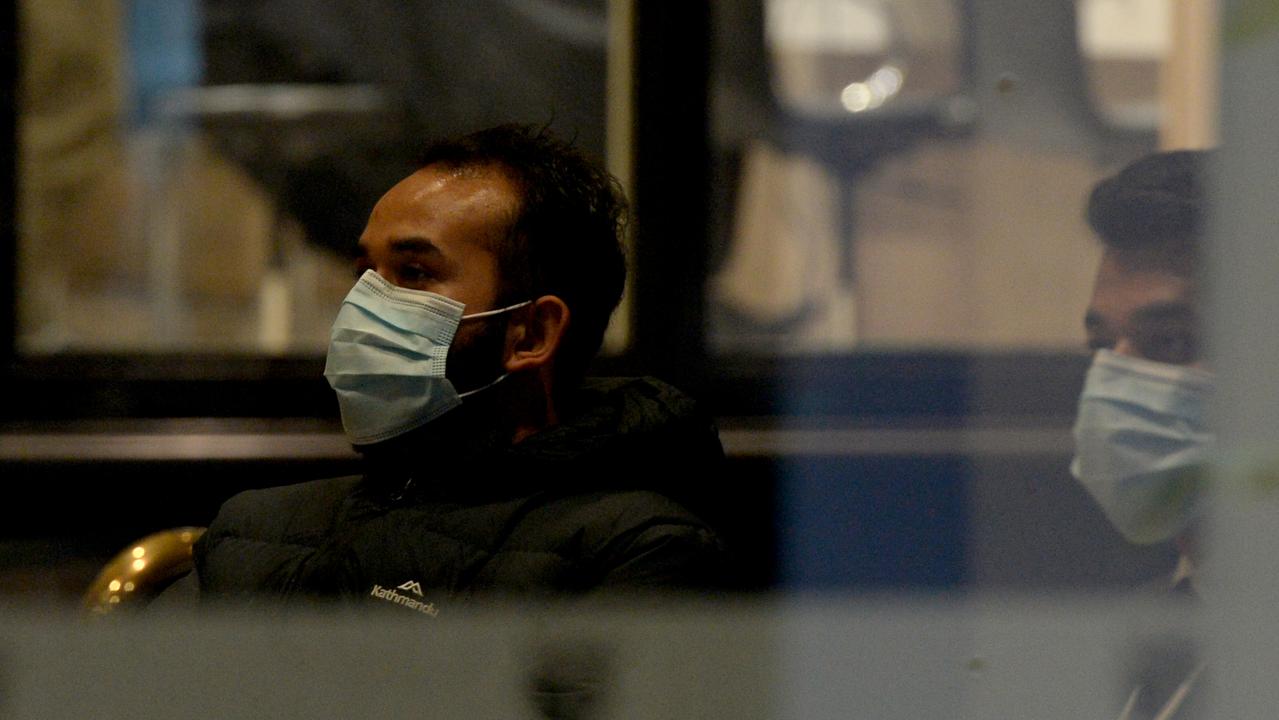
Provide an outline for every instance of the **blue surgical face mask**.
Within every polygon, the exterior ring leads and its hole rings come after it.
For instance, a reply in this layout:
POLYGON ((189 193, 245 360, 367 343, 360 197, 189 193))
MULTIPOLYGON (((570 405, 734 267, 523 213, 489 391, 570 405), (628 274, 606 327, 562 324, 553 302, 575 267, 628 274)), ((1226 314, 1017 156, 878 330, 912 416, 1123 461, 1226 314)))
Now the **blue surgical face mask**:
POLYGON ((1185 528, 1201 510, 1207 463, 1215 447, 1215 435, 1206 424, 1207 404, 1213 388, 1213 375, 1207 371, 1145 360, 1102 350, 1096 354, 1085 381, 1074 431, 1077 451, 1070 470, 1098 502, 1114 526, 1131 542, 1150 543, 1171 539, 1185 528))
POLYGON ((525 302, 495 310, 464 316, 464 304, 438 294, 396 287, 370 269, 363 274, 343 302, 333 326, 324 375, 337 395, 345 431, 353 444, 361 445, 380 442, 420 427, 461 404, 463 398, 497 383, 506 376, 502 375, 485 387, 459 394, 445 375, 447 353, 461 321, 497 315, 529 304, 525 302))

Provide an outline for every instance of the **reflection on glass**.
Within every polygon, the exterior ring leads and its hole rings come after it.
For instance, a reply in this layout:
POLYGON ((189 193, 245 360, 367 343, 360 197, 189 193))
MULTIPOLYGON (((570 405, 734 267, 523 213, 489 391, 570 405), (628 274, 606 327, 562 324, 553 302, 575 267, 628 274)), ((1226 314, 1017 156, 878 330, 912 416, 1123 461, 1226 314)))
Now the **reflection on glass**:
POLYGON ((717 208, 713 215, 732 219, 721 232, 708 289, 710 343, 722 352, 843 354, 855 349, 958 348, 1060 350, 1081 347, 1078 315, 1085 302, 1097 251, 1082 217, 1081 199, 1096 180, 1153 146, 1160 98, 1159 61, 1168 41, 1168 9, 1157 0, 1094 2, 1034 13, 1025 6, 984 3, 968 11, 950 0, 773 0, 766 4, 767 59, 775 110, 765 131, 740 140, 721 132, 726 174, 718 182, 734 185, 732 208, 717 208), (1136 128, 1145 134, 1121 136, 1116 131, 1136 128))
POLYGON ((1080 49, 1085 61, 1089 91, 1098 112, 1106 121, 1125 128, 1152 130, 1160 124, 1160 74, 1171 44, 1172 22, 1172 0, 1084 0, 1078 4, 1078 29, 1080 49))
MULTIPOLYGON (((766 130, 738 137, 712 121, 723 160, 720 181, 736 188, 711 215, 728 219, 706 287, 711 350, 738 361, 767 358, 782 416, 767 421, 811 445, 784 455, 776 478, 786 505, 778 523, 782 582, 785 587, 988 587, 1026 589, 1145 587, 1165 592, 1179 559, 1171 540, 1140 548, 1127 543, 1086 490, 1070 476, 1071 427, 1087 362, 1083 318, 1103 248, 1085 218, 1087 196, 1098 181, 1154 149, 1156 132, 1130 133, 1101 122, 1084 85, 1087 61, 1074 32, 1079 22, 1074 4, 979 3, 962 10, 958 2, 778 2, 770 4, 766 31, 772 113, 766 130), (934 385, 916 368, 936 357, 963 359, 956 376, 934 385), (852 426, 863 422, 905 439, 896 445, 852 426), (973 109, 968 126, 945 120, 956 103, 973 109), (855 31, 829 25, 855 14, 864 21, 855 31)), ((1133 97, 1161 98, 1154 74, 1127 83, 1133 97)), ((1123 33, 1112 27, 1104 41, 1123 45, 1123 33)), ((1130 52, 1144 52, 1150 38, 1140 34, 1130 52)))
POLYGON ((904 75, 896 66, 886 65, 876 70, 865 82, 852 83, 845 87, 840 96, 841 102, 849 112, 862 112, 880 107, 895 95, 901 89, 904 75))
MULTIPOLYGON (((23 3, 25 66, 20 120, 25 161, 21 178, 20 350, 31 354, 83 350, 306 350, 323 341, 324 318, 341 294, 324 277, 339 273, 339 259, 310 248, 257 181, 213 149, 205 132, 212 115, 175 101, 196 91, 204 74, 201 17, 195 2, 41 1, 23 3)), ((277 107, 232 118, 242 124, 257 124, 256 133, 271 145, 290 145, 315 136, 291 107, 277 107)))

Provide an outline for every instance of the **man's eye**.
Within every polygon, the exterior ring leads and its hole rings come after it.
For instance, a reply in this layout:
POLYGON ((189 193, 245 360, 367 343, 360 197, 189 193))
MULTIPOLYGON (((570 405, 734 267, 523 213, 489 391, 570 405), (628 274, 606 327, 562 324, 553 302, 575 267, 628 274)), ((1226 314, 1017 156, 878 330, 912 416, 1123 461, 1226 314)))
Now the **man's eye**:
POLYGON ((1095 352, 1099 350, 1105 349, 1109 350, 1115 348, 1116 341, 1112 338, 1097 336, 1088 336, 1086 343, 1087 349, 1091 352, 1095 352))
POLYGON ((1158 362, 1173 364, 1189 364, 1199 359, 1199 346, 1197 338, 1192 333, 1163 333, 1156 332, 1139 334, 1133 338, 1136 351, 1143 357, 1158 362))
POLYGON ((425 284, 435 279, 435 274, 430 268, 418 265, 404 265, 397 269, 398 283, 405 286, 412 286, 425 284))

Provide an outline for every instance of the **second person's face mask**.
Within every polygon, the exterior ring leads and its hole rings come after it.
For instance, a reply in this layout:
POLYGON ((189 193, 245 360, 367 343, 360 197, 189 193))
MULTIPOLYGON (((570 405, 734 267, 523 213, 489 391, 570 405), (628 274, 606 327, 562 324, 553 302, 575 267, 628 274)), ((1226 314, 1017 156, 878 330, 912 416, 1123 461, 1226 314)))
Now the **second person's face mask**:
POLYGON ((380 442, 420 427, 461 404, 462 398, 485 388, 459 394, 445 375, 447 353, 461 321, 497 315, 527 305, 528 301, 493 311, 464 315, 464 304, 439 294, 396 287, 370 269, 357 282, 343 302, 333 326, 324 375, 337 395, 345 432, 356 446, 380 442))
POLYGON ((1085 381, 1074 431, 1077 451, 1070 470, 1098 502, 1113 525, 1131 542, 1148 543, 1163 541, 1181 532, 1200 511, 1208 459, 1215 446, 1215 435, 1206 424, 1207 406, 1214 382, 1211 372, 1139 359, 1101 350, 1096 354, 1085 381))

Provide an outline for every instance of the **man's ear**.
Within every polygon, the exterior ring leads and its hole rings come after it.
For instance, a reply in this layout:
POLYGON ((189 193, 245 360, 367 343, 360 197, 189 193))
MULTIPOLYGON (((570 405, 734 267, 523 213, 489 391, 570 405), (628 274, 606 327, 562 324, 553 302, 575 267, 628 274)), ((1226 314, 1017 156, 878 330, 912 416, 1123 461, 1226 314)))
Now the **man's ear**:
POLYGON ((547 295, 535 299, 531 305, 514 312, 508 326, 508 350, 504 367, 506 372, 511 373, 532 369, 550 368, 558 352, 570 319, 570 312, 565 302, 557 296, 547 295))

